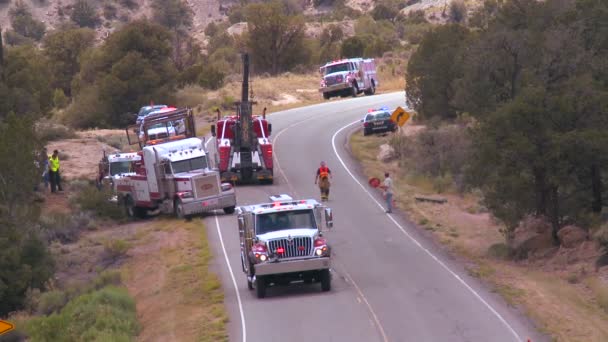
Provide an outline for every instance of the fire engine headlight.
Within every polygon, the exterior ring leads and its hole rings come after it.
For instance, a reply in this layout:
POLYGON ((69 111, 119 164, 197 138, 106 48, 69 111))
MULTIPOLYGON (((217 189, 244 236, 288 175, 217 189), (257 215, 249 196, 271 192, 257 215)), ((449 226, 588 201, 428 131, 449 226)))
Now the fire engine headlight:
POLYGON ((267 260, 267 256, 263 254, 261 254, 259 258, 261 262, 262 261, 263 262, 267 260))
POLYGON ((323 252, 323 250, 321 249, 317 249, 316 251, 316 255, 318 256, 322 256, 323 252))

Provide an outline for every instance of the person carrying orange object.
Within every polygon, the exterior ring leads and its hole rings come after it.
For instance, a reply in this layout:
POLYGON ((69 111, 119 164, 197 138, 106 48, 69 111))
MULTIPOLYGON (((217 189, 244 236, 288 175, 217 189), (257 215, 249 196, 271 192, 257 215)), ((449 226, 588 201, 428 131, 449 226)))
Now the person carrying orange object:
POLYGON ((327 201, 329 197, 330 184, 329 180, 332 176, 330 169, 326 165, 326 164, 323 160, 317 170, 315 180, 315 184, 318 184, 320 189, 321 195, 321 201, 327 201))

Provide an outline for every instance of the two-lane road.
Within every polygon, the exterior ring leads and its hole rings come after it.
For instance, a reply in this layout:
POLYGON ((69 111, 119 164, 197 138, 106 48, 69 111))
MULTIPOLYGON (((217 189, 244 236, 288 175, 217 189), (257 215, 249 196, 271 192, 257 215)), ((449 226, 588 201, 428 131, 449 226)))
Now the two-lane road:
POLYGON ((360 119, 368 109, 385 105, 392 107, 403 105, 404 93, 397 93, 340 101, 334 101, 270 115, 269 119, 273 126, 276 165, 274 186, 242 186, 237 188, 237 200, 239 205, 268 201, 268 195, 284 193, 300 198, 319 198, 318 188, 313 184, 316 169, 321 160, 326 160, 333 174, 329 205, 334 209, 334 229, 326 234, 333 248, 332 291, 322 293, 318 284, 270 288, 266 299, 257 299, 254 292, 247 289, 246 279, 241 270, 238 231, 234 215, 221 215, 205 218, 214 252, 216 268, 223 281, 230 318, 230 341, 417 341, 526 341, 529 337, 534 341, 544 340, 525 318, 467 275, 462 265, 453 261, 430 242, 420 236, 412 224, 399 215, 384 213, 379 195, 369 190, 345 149, 347 135, 356 125, 347 126, 360 119))

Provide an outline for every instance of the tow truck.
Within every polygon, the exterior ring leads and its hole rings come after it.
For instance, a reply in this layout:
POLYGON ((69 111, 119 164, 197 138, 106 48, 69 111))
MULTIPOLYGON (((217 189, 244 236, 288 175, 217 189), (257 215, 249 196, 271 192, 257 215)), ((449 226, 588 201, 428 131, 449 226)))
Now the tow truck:
POLYGON ((273 149, 270 137, 272 126, 266 119, 266 107, 261 115, 252 115, 252 106, 253 102, 249 101, 249 54, 243 54, 243 70, 242 97, 241 101, 236 103, 236 114, 228 116, 222 118, 219 110, 216 124, 211 126, 211 132, 215 140, 216 158, 222 181, 237 183, 250 183, 258 181, 268 183, 273 183, 273 149))
POLYGON ((331 248, 323 232, 333 227, 333 217, 331 209, 313 199, 296 200, 286 194, 276 196, 270 196, 270 202, 241 206, 236 209, 241 250, 240 255, 243 271, 247 278, 247 285, 250 290, 255 289, 258 298, 265 298, 267 286, 286 285, 293 282, 320 283, 322 291, 331 291, 331 248))
POLYGON ((220 182, 220 173, 211 167, 203 139, 196 138, 194 117, 190 108, 185 108, 147 116, 141 124, 128 127, 126 131, 130 145, 138 144, 142 150, 136 153, 142 158, 134 163, 134 173, 115 180, 119 203, 124 204, 127 215, 131 217, 143 217, 151 213, 174 213, 177 218, 188 218, 194 215, 221 209, 227 214, 233 214, 236 206, 236 194, 231 184, 220 182))

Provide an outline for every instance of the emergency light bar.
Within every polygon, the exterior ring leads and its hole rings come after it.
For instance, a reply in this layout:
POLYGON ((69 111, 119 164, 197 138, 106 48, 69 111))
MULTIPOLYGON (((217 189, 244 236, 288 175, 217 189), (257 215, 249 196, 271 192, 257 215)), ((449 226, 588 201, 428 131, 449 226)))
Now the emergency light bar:
POLYGON ((280 195, 276 195, 270 196, 270 200, 273 202, 288 201, 292 201, 293 199, 293 198, 286 194, 282 194, 280 195))

